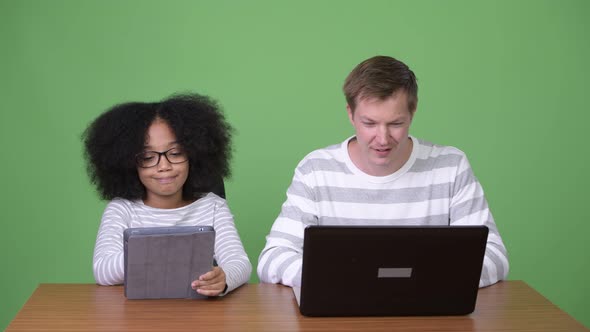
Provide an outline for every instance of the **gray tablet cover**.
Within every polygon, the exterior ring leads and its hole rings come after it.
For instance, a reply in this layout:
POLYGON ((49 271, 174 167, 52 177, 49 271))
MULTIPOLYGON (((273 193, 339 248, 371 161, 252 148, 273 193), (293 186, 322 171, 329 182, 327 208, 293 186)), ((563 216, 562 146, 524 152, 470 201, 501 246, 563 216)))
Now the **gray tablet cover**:
POLYGON ((125 296, 129 299, 191 298, 206 298, 190 288, 191 282, 195 280, 201 275, 211 270, 214 260, 214 253, 215 231, 211 226, 176 226, 170 227, 131 228, 124 230, 124 260, 125 278, 124 282, 125 296))

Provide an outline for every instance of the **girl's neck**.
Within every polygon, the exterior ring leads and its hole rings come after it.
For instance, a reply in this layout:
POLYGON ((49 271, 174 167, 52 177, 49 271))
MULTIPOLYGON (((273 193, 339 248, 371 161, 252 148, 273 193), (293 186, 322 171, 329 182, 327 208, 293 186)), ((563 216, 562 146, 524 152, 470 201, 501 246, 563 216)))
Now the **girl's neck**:
POLYGON ((192 203, 194 201, 186 200, 182 199, 182 196, 178 197, 148 197, 142 201, 144 204, 150 207, 162 209, 173 209, 183 207, 192 203))

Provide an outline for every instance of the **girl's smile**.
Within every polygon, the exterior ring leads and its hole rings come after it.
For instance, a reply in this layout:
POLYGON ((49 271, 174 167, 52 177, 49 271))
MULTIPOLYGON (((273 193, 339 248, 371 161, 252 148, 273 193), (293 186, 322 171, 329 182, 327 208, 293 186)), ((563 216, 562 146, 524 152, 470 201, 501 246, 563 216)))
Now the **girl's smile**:
POLYGON ((189 161, 170 163, 176 159, 170 159, 167 154, 158 151, 182 150, 170 126, 162 119, 156 118, 147 131, 147 137, 144 149, 150 153, 155 152, 159 154, 156 165, 149 167, 137 167, 138 174, 141 182, 145 187, 146 193, 144 200, 144 204, 152 207, 161 208, 175 208, 183 206, 189 203, 183 200, 182 192, 183 186, 188 176, 189 168, 189 161))

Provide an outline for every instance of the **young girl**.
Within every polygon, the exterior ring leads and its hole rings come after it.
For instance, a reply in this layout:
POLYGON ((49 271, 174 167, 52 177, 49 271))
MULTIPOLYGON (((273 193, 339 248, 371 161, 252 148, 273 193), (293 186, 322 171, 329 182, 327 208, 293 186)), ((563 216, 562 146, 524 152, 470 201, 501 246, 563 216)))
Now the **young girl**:
POLYGON ((115 106, 95 119, 86 130, 83 136, 89 176, 102 198, 110 200, 104 212, 98 232, 94 253, 93 268, 96 281, 101 285, 123 284, 124 275, 123 232, 126 228, 184 225, 204 225, 213 226, 216 232, 215 247, 215 259, 218 265, 192 282, 191 286, 200 294, 210 296, 224 295, 248 281, 251 271, 251 264, 245 252, 226 201, 212 192, 221 179, 230 175, 229 161, 231 154, 231 128, 214 102, 206 97, 194 94, 174 96, 161 102, 151 103, 132 102, 115 106))

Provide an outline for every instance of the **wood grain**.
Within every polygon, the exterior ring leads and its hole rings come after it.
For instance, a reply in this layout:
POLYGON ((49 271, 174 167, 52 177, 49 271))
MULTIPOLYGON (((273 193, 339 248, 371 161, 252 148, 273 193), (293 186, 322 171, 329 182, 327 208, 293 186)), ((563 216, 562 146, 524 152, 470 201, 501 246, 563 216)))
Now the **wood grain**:
POLYGON ((124 297, 122 286, 106 287, 88 284, 41 284, 5 331, 224 331, 428 331, 589 331, 522 281, 505 281, 479 291, 476 309, 471 315, 435 317, 362 317, 340 318, 311 318, 302 316, 299 312, 291 289, 280 285, 260 284, 248 284, 221 298, 201 300, 128 300, 124 297))

